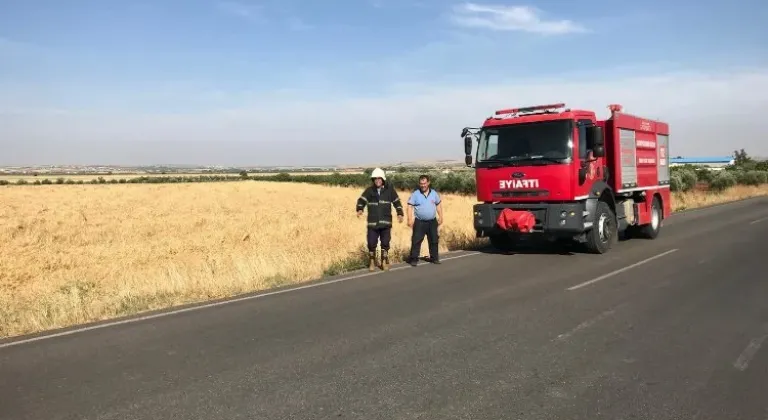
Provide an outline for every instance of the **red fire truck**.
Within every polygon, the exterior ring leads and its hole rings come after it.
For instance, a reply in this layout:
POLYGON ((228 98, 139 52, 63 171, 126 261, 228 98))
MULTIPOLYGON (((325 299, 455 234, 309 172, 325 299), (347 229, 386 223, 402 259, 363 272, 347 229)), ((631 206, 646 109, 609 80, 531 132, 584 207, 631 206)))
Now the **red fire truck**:
POLYGON ((467 127, 462 130, 467 166, 473 166, 472 145, 477 142, 475 167, 478 204, 474 205, 474 226, 478 237, 488 237, 495 248, 505 251, 513 251, 519 240, 545 236, 548 240, 584 243, 590 252, 602 254, 608 251, 618 239, 619 234, 657 238, 665 218, 671 213, 670 175, 668 157, 669 124, 624 113, 620 105, 609 105, 610 117, 605 120, 598 120, 594 111, 569 109, 560 103, 499 110, 478 128, 467 127))

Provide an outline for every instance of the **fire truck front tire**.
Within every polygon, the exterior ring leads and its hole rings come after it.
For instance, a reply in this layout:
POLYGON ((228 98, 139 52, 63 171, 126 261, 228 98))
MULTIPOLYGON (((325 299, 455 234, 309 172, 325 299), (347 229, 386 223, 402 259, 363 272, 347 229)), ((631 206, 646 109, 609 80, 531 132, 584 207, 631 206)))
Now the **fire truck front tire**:
POLYGON ((492 247, 499 251, 506 253, 511 252, 515 250, 515 240, 507 234, 502 233, 500 234, 493 234, 489 236, 490 244, 491 242, 492 247))
POLYGON ((597 204, 592 227, 586 234, 586 247, 589 252, 597 254, 603 254, 609 251, 618 238, 618 232, 615 215, 608 204, 600 200, 597 204))

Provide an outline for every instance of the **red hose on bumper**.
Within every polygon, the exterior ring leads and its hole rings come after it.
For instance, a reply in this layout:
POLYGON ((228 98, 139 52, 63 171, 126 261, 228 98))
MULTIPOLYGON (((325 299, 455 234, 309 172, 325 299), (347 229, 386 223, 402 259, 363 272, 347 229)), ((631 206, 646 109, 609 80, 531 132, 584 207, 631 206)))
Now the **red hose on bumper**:
POLYGON ((515 231, 523 233, 527 233, 532 231, 535 225, 535 218, 534 214, 528 211, 520 211, 509 209, 503 209, 497 219, 497 224, 502 230, 515 231))

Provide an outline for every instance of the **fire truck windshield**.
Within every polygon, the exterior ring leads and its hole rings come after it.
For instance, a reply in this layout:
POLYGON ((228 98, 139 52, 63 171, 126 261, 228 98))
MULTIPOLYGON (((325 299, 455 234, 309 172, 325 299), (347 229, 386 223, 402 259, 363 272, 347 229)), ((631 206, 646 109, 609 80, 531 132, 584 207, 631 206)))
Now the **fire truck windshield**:
POLYGON ((546 121, 484 128, 481 130, 477 152, 477 166, 484 167, 502 165, 524 165, 539 164, 543 165, 565 163, 572 157, 572 136, 573 122, 569 120, 546 121))

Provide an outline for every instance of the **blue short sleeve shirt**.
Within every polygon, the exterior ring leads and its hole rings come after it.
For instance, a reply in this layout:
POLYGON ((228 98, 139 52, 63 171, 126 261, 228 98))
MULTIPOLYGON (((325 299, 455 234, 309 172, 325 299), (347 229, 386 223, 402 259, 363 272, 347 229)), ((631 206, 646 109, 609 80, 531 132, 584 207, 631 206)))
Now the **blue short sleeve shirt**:
POLYGON ((437 207, 441 202, 440 195, 435 190, 431 189, 426 194, 417 188, 411 195, 408 201, 409 205, 413 206, 416 219, 427 221, 435 219, 437 215, 437 207))

